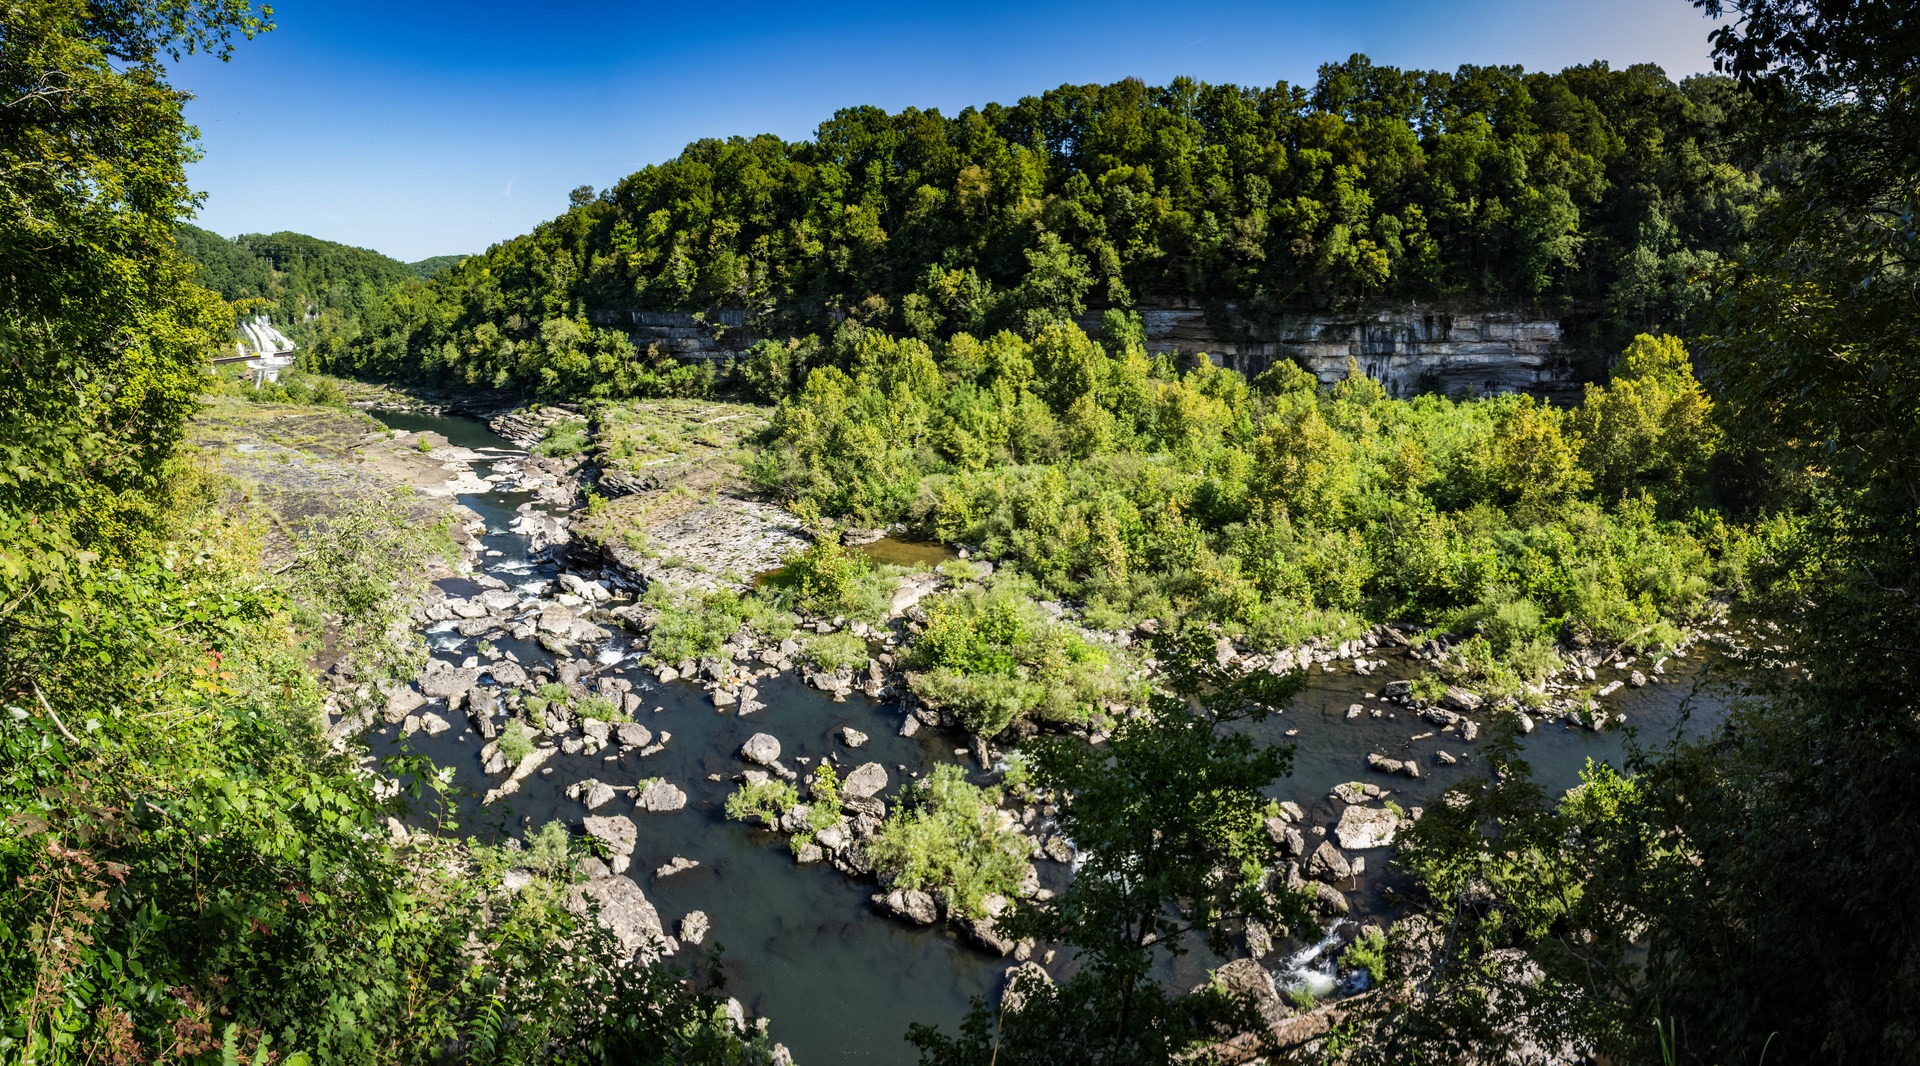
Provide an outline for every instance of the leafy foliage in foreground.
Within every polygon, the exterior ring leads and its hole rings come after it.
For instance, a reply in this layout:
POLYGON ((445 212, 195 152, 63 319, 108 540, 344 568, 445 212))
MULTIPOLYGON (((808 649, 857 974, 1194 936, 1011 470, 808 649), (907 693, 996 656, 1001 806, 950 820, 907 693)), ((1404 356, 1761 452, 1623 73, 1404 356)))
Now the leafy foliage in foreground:
MULTIPOLYGON (((1727 19, 1716 33, 1716 56, 1762 103, 1749 134, 1792 158, 1746 258, 1718 281, 1722 300, 1703 346, 1728 433, 1730 459, 1717 474, 1754 504, 1778 512, 1786 533, 1756 569, 1763 610, 1780 625, 1780 664, 1742 673, 1753 691, 1709 737, 1648 752, 1629 781, 1598 773, 1578 795, 1545 797, 1509 757, 1495 758, 1491 779, 1428 811, 1408 839, 1408 850, 1447 937, 1407 945, 1424 968, 1408 984, 1410 1011, 1385 1010, 1362 1043, 1361 1062, 1492 1060, 1517 1043, 1577 1049, 1615 1061, 1892 1063, 1920 1060, 1920 924, 1909 898, 1920 873, 1920 842, 1899 816, 1920 801, 1919 656, 1912 636, 1920 627, 1920 353, 1914 266, 1920 262, 1920 120, 1912 95, 1920 29, 1901 5, 1754 0, 1699 0, 1727 19)), ((1622 456, 1656 452, 1635 442, 1622 456)))
POLYGON ((1234 724, 1265 717, 1298 691, 1299 678, 1221 668, 1213 659, 1211 639, 1197 626, 1164 636, 1155 649, 1166 664, 1167 691, 1155 695, 1146 713, 1116 725, 1109 743, 1094 747, 1075 737, 1043 737, 1023 749, 1033 785, 1059 803, 1058 830, 1074 842, 1083 859, 1075 877, 1055 900, 1029 902, 1000 924, 1004 934, 1067 944, 1079 954, 1079 970, 1059 988, 1025 986, 1025 1004, 999 1019, 977 998, 956 1036, 918 1025, 910 1033, 925 1066, 954 1066, 976 1062, 1140 1064, 1211 1060, 1207 1047, 1237 1033, 1265 1034, 1251 1006, 1212 988, 1181 998, 1151 976, 1165 956, 1183 954, 1202 941, 1216 954, 1226 953, 1230 932, 1250 919, 1305 935, 1312 926, 1304 902, 1264 867, 1272 852, 1264 828, 1268 786, 1291 769, 1292 748, 1260 747, 1234 724))
POLYGON ((46 1066, 108 1062, 234 1063, 294 1052, 293 1063, 762 1062, 767 1056, 717 1019, 718 1004, 665 969, 630 966, 611 936, 569 908, 564 850, 546 833, 528 858, 537 875, 518 893, 502 888, 500 873, 519 856, 426 837, 398 848, 384 819, 404 810, 378 801, 354 757, 326 745, 310 652, 325 638, 377 653, 395 616, 395 581, 418 556, 392 549, 427 538, 353 513, 310 530, 300 566, 262 573, 258 530, 221 508, 222 487, 176 454, 214 346, 232 320, 216 295, 196 286, 173 241, 173 225, 192 203, 180 170, 192 152, 160 55, 206 49, 224 56, 230 39, 267 28, 246 0, 38 0, 8 5, 0 45, 0 335, 0 1060, 46 1066))

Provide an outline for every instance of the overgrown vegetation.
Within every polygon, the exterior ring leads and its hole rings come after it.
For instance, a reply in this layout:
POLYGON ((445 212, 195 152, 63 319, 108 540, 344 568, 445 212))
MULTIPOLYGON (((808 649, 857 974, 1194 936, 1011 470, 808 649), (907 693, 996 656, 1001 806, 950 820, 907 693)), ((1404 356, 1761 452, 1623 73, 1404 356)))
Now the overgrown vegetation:
POLYGON ((1117 700, 1126 693, 1126 662, 1117 649, 1087 641, 1070 625, 1047 617, 1029 596, 1030 584, 1001 574, 988 587, 973 586, 945 594, 927 603, 927 624, 910 648, 910 662, 920 672, 909 675, 912 691, 931 705, 952 712, 968 730, 989 737, 1001 734, 1017 721, 1081 726, 1098 720, 1103 702, 1117 700))
POLYGON ((727 797, 723 808, 728 818, 740 821, 757 821, 768 827, 776 826, 780 819, 794 809, 799 801, 798 790, 792 785, 776 778, 746 783, 727 797))
POLYGON ((991 894, 1012 901, 1027 865, 1027 843, 1016 828, 1002 825, 998 790, 973 785, 959 766, 940 763, 922 779, 903 791, 878 832, 867 844, 868 855, 884 886, 935 893, 950 912, 969 918, 985 917, 984 899, 991 894))

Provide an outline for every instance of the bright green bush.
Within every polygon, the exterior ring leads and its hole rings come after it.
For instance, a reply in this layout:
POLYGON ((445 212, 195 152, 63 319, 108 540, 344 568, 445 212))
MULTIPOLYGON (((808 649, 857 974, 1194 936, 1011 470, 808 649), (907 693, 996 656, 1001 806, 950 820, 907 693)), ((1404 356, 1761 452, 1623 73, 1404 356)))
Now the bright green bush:
POLYGON ((799 803, 797 788, 774 777, 764 781, 745 783, 727 798, 723 809, 728 818, 740 821, 758 821, 767 826, 772 826, 799 803))
POLYGON ((998 894, 1012 900, 1027 866, 1028 842, 1015 828, 1001 828, 998 790, 971 785, 960 767, 944 763, 902 793, 879 832, 868 844, 868 854, 885 885, 940 893, 950 909, 970 917, 983 917, 982 901, 987 894, 998 894))
POLYGON ((845 667, 864 671, 870 660, 870 649, 866 640, 844 630, 832 633, 804 637, 801 642, 805 656, 823 670, 832 671, 845 667))
POLYGON ((518 719, 512 719, 504 727, 498 739, 499 751, 509 764, 516 765, 524 758, 532 753, 535 747, 533 736, 525 724, 518 719))
POLYGON ((1016 720, 1031 715, 1048 722, 1085 723, 1096 714, 1098 701, 1117 698, 1123 693, 1123 667, 1115 650, 1087 641, 1067 625, 1049 619, 1027 597, 1024 583, 1001 577, 989 589, 966 589, 936 598, 927 604, 928 622, 910 649, 911 663, 921 671, 912 677, 913 692, 929 703, 952 711, 968 729, 982 736, 996 736, 1016 720))

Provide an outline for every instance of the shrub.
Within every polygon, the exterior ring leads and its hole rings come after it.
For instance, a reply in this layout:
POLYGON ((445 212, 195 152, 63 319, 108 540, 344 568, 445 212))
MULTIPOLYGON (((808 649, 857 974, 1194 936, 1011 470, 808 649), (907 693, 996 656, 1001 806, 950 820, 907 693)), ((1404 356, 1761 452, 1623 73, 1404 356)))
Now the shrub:
POLYGON ((799 800, 798 793, 794 786, 778 779, 769 779, 764 781, 745 783, 725 800, 724 811, 728 818, 741 821, 758 821, 769 827, 776 825, 780 818, 795 808, 799 800))
POLYGON ((610 722, 621 722, 631 720, 611 698, 598 695, 590 695, 578 701, 577 714, 583 719, 610 722))
POLYGON ((590 433, 588 423, 581 419, 566 419, 553 424, 540 442, 532 450, 534 454, 549 457, 563 457, 578 454, 586 450, 590 443, 590 433))
POLYGON ((805 655, 823 670, 834 671, 842 667, 849 667, 857 670, 866 668, 870 660, 870 649, 866 640, 846 631, 807 637, 802 640, 805 655))
POLYGON ((815 768, 810 777, 810 797, 809 824, 816 830, 827 828, 839 819, 841 812, 840 778, 831 764, 823 762, 815 768))
POLYGON ((516 765, 534 751, 535 747, 532 736, 525 725, 517 719, 510 720, 500 735, 498 751, 507 759, 510 764, 516 765))
POLYGON ((1027 867, 1028 841, 1014 828, 1001 829, 998 789, 983 789, 968 782, 960 766, 943 763, 924 779, 904 791, 882 827, 868 845, 868 854, 884 883, 900 888, 939 892, 951 910, 972 917, 984 916, 983 897, 996 893, 1012 900, 1027 867))
POLYGON ((1387 979, 1386 955, 1386 935, 1380 928, 1371 926, 1347 946, 1340 959, 1341 966, 1348 971, 1366 970, 1371 983, 1378 984, 1387 979))
POLYGON ((1048 618, 1025 597, 1023 583, 1001 579, 989 590, 969 589, 939 597, 928 607, 928 623, 911 648, 912 662, 924 670, 911 681, 915 694, 932 704, 951 710, 967 728, 982 736, 996 736, 1021 717, 1032 714, 1046 721, 1080 723, 1090 719, 1097 701, 1122 694, 1121 674, 1113 652, 1087 641, 1069 627, 1048 618))

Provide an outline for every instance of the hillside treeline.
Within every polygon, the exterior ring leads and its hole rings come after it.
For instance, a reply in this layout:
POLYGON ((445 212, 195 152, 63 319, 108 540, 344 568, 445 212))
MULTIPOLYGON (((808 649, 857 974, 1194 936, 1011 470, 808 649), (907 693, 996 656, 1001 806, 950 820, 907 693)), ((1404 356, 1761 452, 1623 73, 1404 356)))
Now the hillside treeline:
POLYGON ((1703 274, 1739 245, 1761 193, 1753 163, 1729 147, 1750 106, 1726 78, 1698 77, 1675 84, 1653 65, 1614 70, 1601 63, 1544 75, 1510 67, 1464 67, 1453 73, 1396 70, 1358 56, 1323 68, 1312 87, 1121 83, 1062 87, 1019 102, 960 111, 845 109, 798 143, 771 136, 701 141, 605 190, 577 189, 568 213, 396 297, 370 314, 362 337, 321 354, 330 370, 381 377, 514 388, 553 395, 646 393, 670 386, 657 372, 612 373, 633 358, 622 333, 588 324, 595 312, 745 308, 750 323, 775 336, 824 335, 864 326, 923 339, 1013 329, 1029 335, 1061 317, 1175 301, 1234 307, 1255 324, 1281 313, 1412 301, 1531 307, 1568 319, 1596 351, 1617 352, 1632 335, 1655 326, 1684 330, 1704 301, 1703 274))
POLYGON ((251 309, 268 315, 275 325, 302 345, 348 332, 368 309, 378 305, 402 282, 428 277, 464 257, 442 256, 409 265, 374 251, 296 233, 244 234, 231 239, 182 221, 176 228, 175 241, 180 251, 198 267, 198 281, 230 302, 251 301, 251 309))

